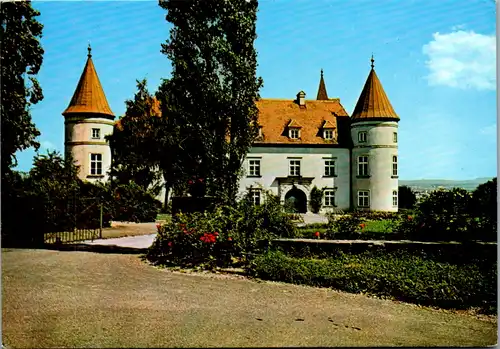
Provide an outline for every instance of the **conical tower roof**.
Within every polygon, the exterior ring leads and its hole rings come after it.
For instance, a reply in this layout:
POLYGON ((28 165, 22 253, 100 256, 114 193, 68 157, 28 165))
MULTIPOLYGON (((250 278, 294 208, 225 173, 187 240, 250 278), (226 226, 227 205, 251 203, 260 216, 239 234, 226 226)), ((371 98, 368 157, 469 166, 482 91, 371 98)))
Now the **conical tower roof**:
POLYGON ((88 58, 74 94, 67 109, 62 114, 65 116, 72 114, 90 113, 91 114, 99 114, 103 117, 114 119, 114 115, 110 108, 100 82, 92 60, 91 49, 89 44, 88 53, 88 58))
POLYGON ((371 63, 371 70, 354 110, 352 116, 352 121, 368 121, 371 119, 384 119, 397 121, 401 120, 394 110, 390 102, 374 69, 374 60, 372 56, 371 63))
POLYGON ((317 100, 329 100, 328 97, 326 89, 326 87, 323 76, 323 69, 321 69, 321 75, 319 87, 318 89, 317 100))

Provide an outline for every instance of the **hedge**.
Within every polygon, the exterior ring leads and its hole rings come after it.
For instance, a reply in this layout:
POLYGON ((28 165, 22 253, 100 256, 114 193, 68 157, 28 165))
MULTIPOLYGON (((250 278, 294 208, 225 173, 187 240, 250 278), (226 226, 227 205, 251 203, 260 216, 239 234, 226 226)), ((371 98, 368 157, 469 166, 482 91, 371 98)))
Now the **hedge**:
POLYGON ((264 279, 331 288, 352 293, 361 293, 429 306, 457 309, 478 308, 487 313, 495 313, 497 306, 497 272, 496 263, 484 265, 473 264, 459 265, 438 262, 402 253, 381 254, 373 253, 354 255, 340 253, 334 258, 319 259, 309 258, 294 258, 280 251, 269 251, 254 259, 249 270, 253 276, 264 279))

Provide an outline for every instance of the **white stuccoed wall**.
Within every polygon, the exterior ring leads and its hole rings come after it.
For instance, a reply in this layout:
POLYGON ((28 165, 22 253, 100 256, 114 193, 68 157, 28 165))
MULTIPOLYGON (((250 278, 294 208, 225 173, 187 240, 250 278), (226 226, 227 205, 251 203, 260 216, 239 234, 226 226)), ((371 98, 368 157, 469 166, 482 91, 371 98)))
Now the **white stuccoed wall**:
MULTIPOLYGON (((280 186, 277 177, 288 177, 289 173, 289 166, 290 158, 296 158, 301 160, 301 176, 314 178, 310 184, 296 184, 296 187, 304 192, 308 200, 308 212, 310 209, 309 205, 310 191, 314 186, 321 188, 335 189, 336 193, 335 199, 337 208, 344 209, 349 209, 350 184, 349 171, 349 150, 338 148, 320 148, 278 147, 267 146, 269 147, 253 147, 247 156, 243 164, 243 168, 245 175, 241 178, 239 191, 241 195, 251 186, 255 188, 260 187, 264 189, 269 190, 280 197, 283 203, 286 194, 291 188, 291 183, 287 183, 280 186), (261 178, 247 177, 248 171, 248 159, 254 159, 256 158, 261 160, 261 178), (336 162, 336 177, 324 177, 325 160, 334 158, 336 162)), ((324 208, 322 211, 328 210, 328 208, 324 208)))
POLYGON ((108 174, 111 164, 111 149, 104 137, 113 133, 113 121, 105 118, 72 118, 67 118, 65 124, 65 153, 71 152, 77 165, 80 165, 79 176, 82 180, 86 180, 90 182, 101 181, 106 181, 108 178, 108 174), (89 177, 90 173, 90 153, 98 153, 102 154, 102 161, 103 177, 89 177), (92 128, 100 128, 100 139, 92 139, 92 128))
POLYGON ((353 197, 353 204, 356 209, 358 203, 357 194, 358 190, 368 190, 370 193, 370 210, 383 211, 390 211, 394 212, 398 210, 397 206, 393 206, 392 193, 394 190, 398 191, 398 178, 393 178, 392 174, 392 164, 393 156, 398 156, 398 145, 393 140, 393 133, 398 131, 398 126, 397 122, 360 122, 356 123, 351 126, 351 134, 354 146, 352 153, 353 197), (369 160, 369 178, 357 178, 358 156, 368 155, 369 160), (367 143, 358 143, 358 131, 367 131, 367 143))

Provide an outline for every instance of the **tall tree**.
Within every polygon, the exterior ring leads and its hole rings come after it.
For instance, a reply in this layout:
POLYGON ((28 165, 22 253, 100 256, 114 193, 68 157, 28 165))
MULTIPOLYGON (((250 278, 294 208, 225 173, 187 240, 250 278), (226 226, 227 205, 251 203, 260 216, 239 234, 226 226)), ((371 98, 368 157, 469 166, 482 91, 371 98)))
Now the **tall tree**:
POLYGON ((1 153, 2 175, 9 172, 10 168, 17 164, 15 152, 32 147, 39 148, 39 143, 35 140, 40 134, 32 121, 30 110, 30 106, 37 103, 43 99, 42 90, 36 78, 42 63, 44 51, 39 41, 42 36, 43 25, 36 20, 41 13, 33 8, 30 1, 25 1, 2 2, 0 7, 1 73, 1 102, 0 106, 1 122, 1 153))
POLYGON ((113 134, 107 136, 113 155, 113 161, 111 171, 111 176, 117 180, 118 184, 128 184, 131 180, 145 190, 151 189, 151 185, 158 181, 160 172, 158 165, 158 160, 160 149, 159 145, 154 136, 154 132, 157 122, 161 115, 159 103, 147 89, 147 79, 137 81, 137 91, 133 99, 126 101, 126 114, 119 120, 115 126, 113 134))
POLYGON ((175 101, 176 112, 171 114, 183 125, 181 132, 188 140, 183 148, 189 156, 183 157, 183 167, 195 175, 206 178, 210 193, 226 202, 234 202, 238 189, 238 183, 242 162, 257 134, 257 123, 258 111, 255 103, 259 96, 259 90, 263 84, 262 79, 256 76, 257 62, 257 54, 253 44, 256 39, 256 21, 258 5, 258 0, 192 0, 188 1, 168 0, 160 0, 158 5, 167 11, 166 20, 173 24, 169 39, 162 46, 162 52, 172 61, 172 77, 170 81, 171 98, 175 101))

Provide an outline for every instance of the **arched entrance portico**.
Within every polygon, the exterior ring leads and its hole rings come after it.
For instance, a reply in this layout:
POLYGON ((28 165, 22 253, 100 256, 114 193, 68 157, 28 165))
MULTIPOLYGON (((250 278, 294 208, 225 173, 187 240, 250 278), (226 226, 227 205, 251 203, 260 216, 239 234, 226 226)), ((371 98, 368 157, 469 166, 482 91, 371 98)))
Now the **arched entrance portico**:
POLYGON ((285 204, 287 208, 295 213, 307 213, 307 197, 305 193, 301 190, 294 186, 294 187, 287 192, 285 196, 285 204))

